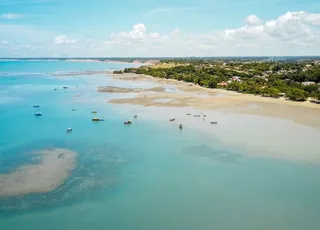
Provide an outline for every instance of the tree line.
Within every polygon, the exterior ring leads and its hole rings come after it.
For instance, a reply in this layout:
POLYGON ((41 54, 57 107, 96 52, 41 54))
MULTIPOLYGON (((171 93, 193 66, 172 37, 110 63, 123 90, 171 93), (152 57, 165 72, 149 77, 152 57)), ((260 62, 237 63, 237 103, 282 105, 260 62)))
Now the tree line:
POLYGON ((320 65, 315 65, 308 62, 292 62, 288 63, 268 62, 254 62, 250 63, 239 62, 235 62, 224 64, 220 62, 208 63, 198 61, 192 64, 188 63, 170 68, 151 68, 147 67, 133 68, 127 68, 122 71, 114 71, 114 73, 132 73, 149 75, 160 78, 171 79, 197 84, 204 87, 211 88, 221 88, 242 93, 245 93, 277 98, 284 96, 289 100, 298 101, 305 101, 308 97, 312 97, 316 99, 320 100, 320 65), (301 82, 313 81, 316 84, 305 85, 301 84, 301 82), (230 82, 230 78, 237 76, 237 80, 230 82), (227 83, 225 84, 218 84, 220 83, 227 83))

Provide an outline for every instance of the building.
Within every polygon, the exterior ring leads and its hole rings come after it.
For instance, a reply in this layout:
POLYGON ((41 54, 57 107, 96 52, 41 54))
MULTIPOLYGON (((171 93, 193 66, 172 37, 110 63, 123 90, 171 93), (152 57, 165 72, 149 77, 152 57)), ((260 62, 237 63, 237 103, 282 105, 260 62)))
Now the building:
POLYGON ((304 86, 307 86, 317 84, 315 82, 311 81, 306 81, 308 82, 304 82, 300 83, 304 86))
POLYGON ((217 85, 223 87, 229 86, 228 85, 228 83, 226 82, 220 82, 222 83, 218 83, 217 85))
POLYGON ((241 82, 241 77, 237 76, 234 76, 230 79, 233 81, 241 82))

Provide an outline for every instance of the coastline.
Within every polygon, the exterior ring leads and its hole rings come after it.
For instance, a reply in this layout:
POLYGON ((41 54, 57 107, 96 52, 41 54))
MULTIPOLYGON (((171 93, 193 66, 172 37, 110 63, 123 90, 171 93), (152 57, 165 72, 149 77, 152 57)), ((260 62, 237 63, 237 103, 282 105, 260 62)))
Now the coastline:
POLYGON ((109 100, 108 102, 114 104, 130 104, 146 106, 167 107, 190 107, 205 110, 220 110, 227 113, 229 112, 241 114, 258 115, 278 118, 291 120, 296 123, 316 128, 320 128, 320 105, 309 102, 296 102, 283 99, 268 98, 255 95, 243 94, 231 91, 220 89, 210 89, 195 85, 171 79, 163 79, 152 77, 152 76, 129 73, 130 74, 107 74, 116 80, 131 81, 133 82, 138 81, 155 83, 162 87, 166 87, 170 86, 178 89, 174 92, 161 91, 155 92, 136 92, 137 94, 133 97, 128 98, 124 97, 109 100), (161 99, 165 100, 167 101, 161 101, 161 99))

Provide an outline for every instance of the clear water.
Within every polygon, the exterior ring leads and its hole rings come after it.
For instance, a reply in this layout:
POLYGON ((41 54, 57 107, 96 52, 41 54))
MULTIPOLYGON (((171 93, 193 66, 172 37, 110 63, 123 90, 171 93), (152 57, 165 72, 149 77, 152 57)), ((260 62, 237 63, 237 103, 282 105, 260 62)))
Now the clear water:
MULTIPOLYGON (((77 166, 72 172, 70 177, 57 189, 52 192, 0 198, 0 229, 16 230, 29 229, 52 229, 133 230, 167 229, 178 230, 212 229, 263 230, 283 230, 320 229, 320 170, 318 165, 309 165, 274 159, 246 157, 239 149, 225 145, 203 133, 186 129, 181 131, 173 125, 145 120, 140 115, 136 121, 131 117, 134 113, 131 107, 122 106, 123 112, 106 103, 108 95, 96 93, 96 86, 103 85, 113 80, 102 75, 56 77, 46 74, 63 71, 109 70, 120 66, 116 64, 56 62, 0 62, 0 144, 0 173, 6 173, 33 161, 28 152, 38 149, 53 147, 67 148, 78 152, 77 166), (105 118, 104 122, 92 123, 92 110, 98 110, 98 117, 105 118), (130 127, 123 125, 123 121, 129 118, 134 121, 130 127), (43 117, 34 117, 34 111, 42 111, 43 117), (68 135, 65 131, 67 127, 73 127, 73 133, 68 135), (39 109, 32 108, 35 103, 41 105, 39 109)), ((128 84, 114 81, 116 85, 128 84)))

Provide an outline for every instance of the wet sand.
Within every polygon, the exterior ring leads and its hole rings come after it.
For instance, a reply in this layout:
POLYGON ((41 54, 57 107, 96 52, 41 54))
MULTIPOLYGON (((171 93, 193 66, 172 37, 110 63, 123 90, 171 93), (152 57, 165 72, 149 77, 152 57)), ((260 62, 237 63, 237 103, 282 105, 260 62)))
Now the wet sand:
POLYGON ((98 92, 105 93, 134 93, 151 92, 164 92, 165 90, 165 88, 160 86, 158 87, 154 87, 149 89, 133 88, 124 88, 112 86, 100 86, 97 88, 98 92))
POLYGON ((67 149, 62 149, 56 148, 54 149, 48 149, 40 150, 34 153, 34 155, 40 158, 40 162, 36 164, 24 165, 18 168, 14 171, 10 173, 6 174, 0 174, 0 198, 4 197, 22 195, 33 193, 43 193, 52 191, 60 186, 70 174, 71 170, 75 167, 76 163, 76 159, 77 153, 67 149))
MULTIPOLYGON (((169 79, 160 79, 145 75, 127 74, 112 74, 112 78, 117 80, 132 81, 143 81, 156 83, 161 87, 167 87, 168 85, 176 87, 180 92, 176 92, 170 93, 163 91, 162 92, 149 90, 144 90, 139 93, 133 98, 121 98, 109 100, 109 103, 118 104, 131 104, 147 106, 166 107, 189 107, 206 110, 220 110, 226 112, 266 116, 291 120, 298 124, 300 124, 312 127, 320 128, 320 105, 308 102, 296 102, 280 99, 267 98, 259 96, 244 94, 218 89, 209 89, 191 84, 169 79), (166 102, 159 102, 159 100, 168 98, 173 99, 166 102)), ((119 93, 122 90, 117 89, 119 93)))

